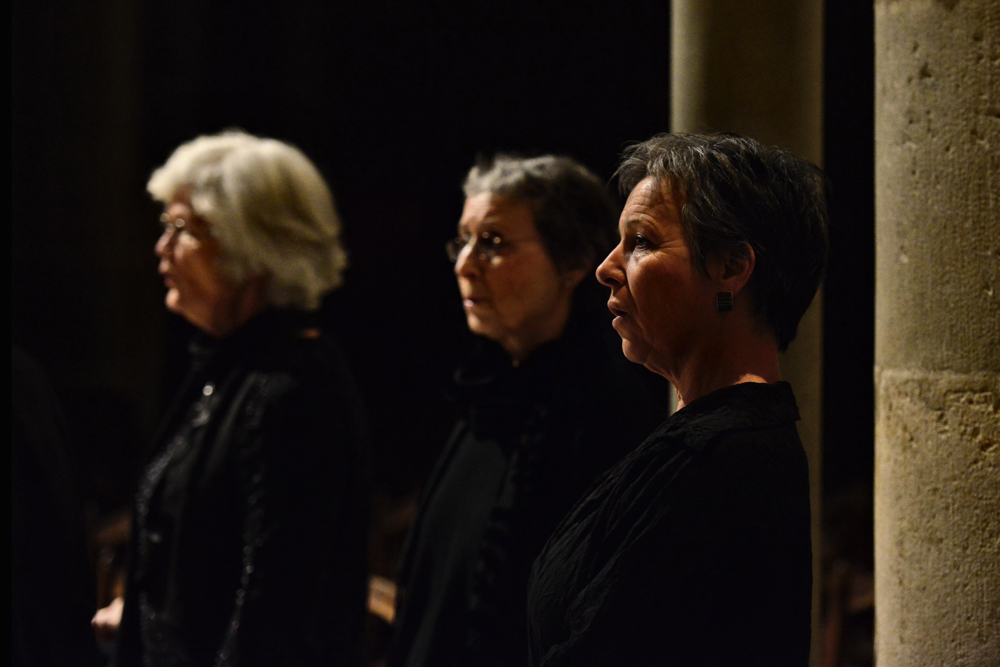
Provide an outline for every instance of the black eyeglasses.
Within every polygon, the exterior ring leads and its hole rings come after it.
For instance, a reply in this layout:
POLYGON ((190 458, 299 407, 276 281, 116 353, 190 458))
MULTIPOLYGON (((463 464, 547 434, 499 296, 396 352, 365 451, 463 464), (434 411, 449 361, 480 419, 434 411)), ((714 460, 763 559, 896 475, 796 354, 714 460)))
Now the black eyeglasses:
POLYGON ((491 231, 484 231, 476 235, 459 236, 447 242, 445 246, 446 254, 451 262, 455 263, 465 248, 471 244, 476 255, 480 261, 493 262, 501 252, 510 247, 523 243, 537 242, 541 239, 508 240, 491 231))

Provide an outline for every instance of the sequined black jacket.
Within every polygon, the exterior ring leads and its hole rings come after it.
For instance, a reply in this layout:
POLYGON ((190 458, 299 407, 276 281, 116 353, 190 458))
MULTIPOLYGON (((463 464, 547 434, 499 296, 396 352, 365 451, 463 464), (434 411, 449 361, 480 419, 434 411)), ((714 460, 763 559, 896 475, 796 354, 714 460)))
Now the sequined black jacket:
POLYGON ((368 514, 367 469, 363 421, 356 388, 338 351, 326 337, 304 337, 304 314, 272 311, 262 314, 222 342, 197 341, 193 346, 193 368, 164 426, 160 447, 140 478, 117 664, 121 667, 144 665, 354 665, 362 663, 368 514))

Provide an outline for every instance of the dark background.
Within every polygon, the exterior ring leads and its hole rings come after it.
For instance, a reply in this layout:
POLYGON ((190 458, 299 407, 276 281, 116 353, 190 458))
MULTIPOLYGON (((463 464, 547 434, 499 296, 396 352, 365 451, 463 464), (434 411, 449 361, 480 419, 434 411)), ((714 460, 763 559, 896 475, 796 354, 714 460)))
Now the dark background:
MULTIPOLYGON (((302 148, 327 176, 340 208, 352 264, 344 287, 325 303, 324 317, 352 358, 372 417, 379 502, 389 508, 418 488, 452 421, 442 390, 467 336, 453 276, 442 251, 461 210, 460 182, 478 153, 568 153, 608 179, 624 144, 670 129, 669 2, 551 2, 366 2, 104 1, 91 3, 15 0, 12 6, 12 340, 39 359, 57 387, 73 433, 78 476, 94 521, 128 504, 132 483, 172 387, 183 371, 188 325, 164 312, 153 252, 159 211, 144 192, 146 178, 179 143, 233 126, 288 141, 302 148)), ((832 181, 832 259, 825 287, 824 362, 824 488, 828 542, 841 556, 870 566, 873 412, 874 214, 873 191, 873 11, 870 1, 828 5, 825 32, 825 167, 832 181)))

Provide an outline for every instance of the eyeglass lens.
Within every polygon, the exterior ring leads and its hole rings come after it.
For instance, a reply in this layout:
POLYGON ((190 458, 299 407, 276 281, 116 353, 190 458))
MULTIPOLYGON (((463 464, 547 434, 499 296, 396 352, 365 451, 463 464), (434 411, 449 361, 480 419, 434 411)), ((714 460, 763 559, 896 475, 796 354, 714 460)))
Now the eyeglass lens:
POLYGON ((492 260, 496 255, 498 249, 502 243, 502 239, 497 235, 488 231, 484 231, 478 235, 466 237, 460 236, 453 239, 446 244, 446 252, 451 262, 456 262, 462 251, 471 243, 473 246, 473 250, 481 260, 492 260))

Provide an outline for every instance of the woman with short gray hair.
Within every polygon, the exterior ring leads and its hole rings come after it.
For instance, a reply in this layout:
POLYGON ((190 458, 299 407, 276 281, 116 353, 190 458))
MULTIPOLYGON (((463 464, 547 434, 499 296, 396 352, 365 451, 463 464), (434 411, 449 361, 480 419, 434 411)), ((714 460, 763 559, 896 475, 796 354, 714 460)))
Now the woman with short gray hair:
POLYGON ((563 269, 573 269, 593 265, 616 241, 614 227, 607 224, 610 203, 603 184, 593 173, 569 158, 549 155, 524 159, 500 154, 490 161, 478 164, 470 170, 463 185, 464 197, 471 198, 488 192, 529 204, 535 224, 555 265, 563 269))
POLYGON ((608 306, 626 358, 668 379, 677 391, 679 409, 589 490, 553 533, 534 565, 528 597, 532 665, 544 667, 631 665, 806 667, 810 653, 811 559, 808 461, 794 426, 799 417, 790 385, 782 381, 778 354, 788 346, 822 276, 828 247, 825 180, 818 168, 788 152, 733 135, 661 135, 628 148, 617 175, 628 198, 619 222, 620 242, 597 269, 597 277, 609 290, 608 306))
POLYGON ((161 431, 156 452, 139 480, 132 533, 132 550, 120 630, 117 665, 362 665, 368 509, 365 434, 357 390, 339 350, 314 317, 323 295, 339 285, 347 258, 339 240, 340 224, 329 189, 313 164, 296 147, 236 131, 198 138, 178 148, 149 181, 148 190, 164 207, 161 235, 155 249, 166 288, 165 306, 201 330, 192 347, 192 369, 161 431))
POLYGON ((412 667, 446 665, 522 665, 527 661, 525 595, 530 565, 558 520, 598 474, 636 445, 652 410, 614 348, 606 313, 594 297, 599 289, 591 271, 614 242, 614 211, 603 184, 585 168, 568 158, 548 156, 527 159, 501 155, 470 170, 464 186, 466 198, 456 237, 447 244, 469 329, 477 338, 474 351, 455 373, 452 393, 458 414, 457 424, 422 495, 420 510, 409 535, 399 579, 395 635, 388 664, 412 667), (610 412, 629 413, 629 419, 613 424, 603 417, 610 412))

